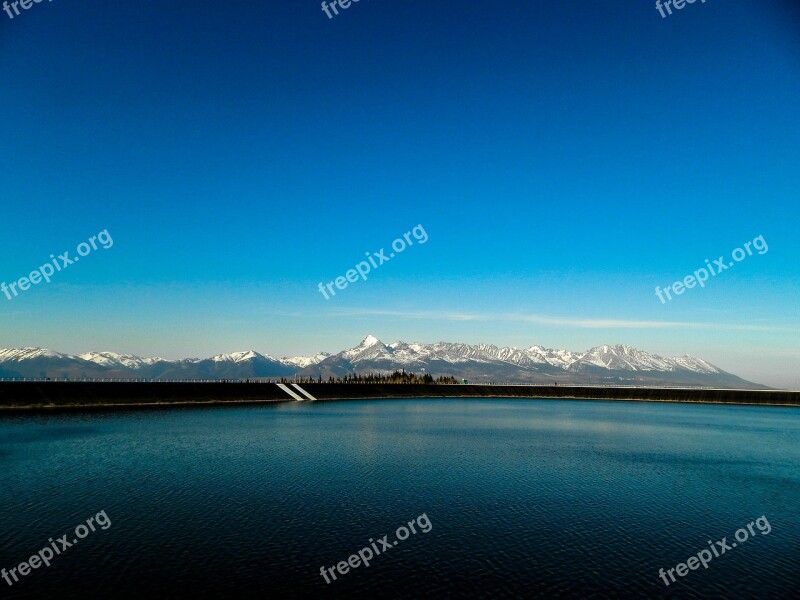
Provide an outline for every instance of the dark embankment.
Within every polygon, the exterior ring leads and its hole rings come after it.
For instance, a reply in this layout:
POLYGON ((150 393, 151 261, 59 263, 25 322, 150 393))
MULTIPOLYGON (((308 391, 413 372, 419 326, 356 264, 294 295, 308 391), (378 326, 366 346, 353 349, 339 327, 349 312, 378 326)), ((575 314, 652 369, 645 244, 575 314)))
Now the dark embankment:
POLYGON ((319 399, 398 398, 429 397, 486 397, 547 398, 687 402, 800 406, 800 392, 790 392, 775 390, 742 390, 686 389, 569 386, 479 385, 403 385, 303 384, 303 388, 319 399))
POLYGON ((134 407, 156 405, 191 405, 250 402, 255 403, 287 400, 287 395, 274 384, 247 383, 199 382, 38 382, 0 382, 0 410, 110 407, 134 407))
MULTIPOLYGON (((44 410, 80 408, 198 405, 292 401, 291 397, 274 383, 212 382, 62 382, 0 382, 0 410, 44 410)), ((319 400, 330 400, 431 397, 516 398, 548 398, 678 402, 800 406, 800 392, 739 390, 589 387, 545 386, 357 384, 303 384, 302 388, 319 400)))

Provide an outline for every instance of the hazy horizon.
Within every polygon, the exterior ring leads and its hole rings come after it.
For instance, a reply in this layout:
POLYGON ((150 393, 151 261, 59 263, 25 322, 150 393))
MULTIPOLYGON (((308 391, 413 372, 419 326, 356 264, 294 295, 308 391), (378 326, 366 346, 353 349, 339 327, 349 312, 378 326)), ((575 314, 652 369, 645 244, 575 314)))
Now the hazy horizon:
MULTIPOLYGON (((370 333, 353 337, 343 336, 342 345, 302 352, 288 352, 275 348, 271 349, 259 347, 232 347, 222 350, 208 350, 204 352, 191 352, 180 354, 168 354, 161 352, 133 352, 122 348, 88 348, 69 350, 54 347, 32 346, 72 355, 80 355, 89 352, 111 352, 138 356, 143 358, 158 357, 168 360, 177 360, 189 358, 207 358, 223 354, 230 354, 236 352, 253 351, 278 358, 309 357, 322 352, 333 355, 355 347, 369 335, 373 335, 383 343, 387 345, 398 342, 433 344, 439 342, 477 344, 490 344, 501 347, 529 348, 536 345, 551 349, 584 352, 603 345, 623 345, 634 346, 623 342, 602 342, 586 347, 576 348, 544 344, 533 342, 525 345, 499 344, 492 341, 482 340, 469 342, 465 340, 388 338, 370 333)), ((668 358, 681 356, 687 354, 702 359, 727 372, 749 381, 780 389, 799 389, 798 383, 791 383, 797 380, 790 377, 784 380, 791 382, 787 385, 773 382, 754 380, 740 373, 726 368, 703 356, 697 356, 690 353, 680 352, 670 354, 657 352, 644 347, 633 346, 638 350, 668 358)))

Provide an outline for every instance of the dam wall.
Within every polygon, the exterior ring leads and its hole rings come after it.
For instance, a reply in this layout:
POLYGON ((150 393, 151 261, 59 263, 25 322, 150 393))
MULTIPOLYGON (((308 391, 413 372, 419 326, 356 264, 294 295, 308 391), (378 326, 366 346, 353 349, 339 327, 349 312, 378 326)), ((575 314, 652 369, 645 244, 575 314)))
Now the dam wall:
POLYGON ((131 408, 152 406, 207 405, 297 401, 298 397, 308 402, 310 396, 317 400, 397 399, 404 398, 517 398, 709 403, 787 406, 800 406, 800 391, 744 390, 575 386, 474 385, 360 384, 323 383, 301 384, 299 389, 292 384, 279 385, 274 383, 254 382, 191 382, 71 381, 0 381, 0 410, 9 411, 84 408, 131 408))

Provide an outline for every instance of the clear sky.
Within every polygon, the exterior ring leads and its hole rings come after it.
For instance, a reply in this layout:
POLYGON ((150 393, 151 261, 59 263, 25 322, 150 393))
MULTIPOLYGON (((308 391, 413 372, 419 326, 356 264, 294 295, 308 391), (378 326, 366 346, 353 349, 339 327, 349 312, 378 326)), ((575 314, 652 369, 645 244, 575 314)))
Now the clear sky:
POLYGON ((0 240, 0 281, 12 282, 106 228, 114 242, 10 300, 0 294, 0 347, 42 346, 65 352, 108 350, 173 358, 249 349, 286 356, 350 348, 369 332, 384 340, 477 342, 583 350, 605 343, 625 343, 659 355, 693 354, 747 379, 781 387, 800 387, 800 242, 797 222, 800 185, 800 6, 788 0, 700 0, 663 19, 651 2, 362 0, 329 20, 316 0, 253 0, 173 2, 58 0, 36 4, 12 19, 0 11, 0 240), (769 247, 666 303, 659 302, 654 287, 669 285, 760 235, 769 247), (420 224, 428 236, 328 300, 317 289, 360 262, 420 224))

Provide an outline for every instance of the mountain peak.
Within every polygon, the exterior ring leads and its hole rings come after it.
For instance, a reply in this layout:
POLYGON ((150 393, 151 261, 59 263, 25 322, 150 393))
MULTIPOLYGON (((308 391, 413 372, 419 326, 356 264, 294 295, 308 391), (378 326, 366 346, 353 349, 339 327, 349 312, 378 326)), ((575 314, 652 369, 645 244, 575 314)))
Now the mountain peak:
POLYGON ((349 360, 357 360, 374 359, 380 357, 387 358, 392 354, 393 350, 382 343, 379 339, 372 335, 367 335, 358 346, 345 351, 340 354, 349 360))
POLYGON ((360 346, 365 348, 373 346, 381 343, 379 339, 370 334, 371 335, 367 335, 361 343, 360 346))

